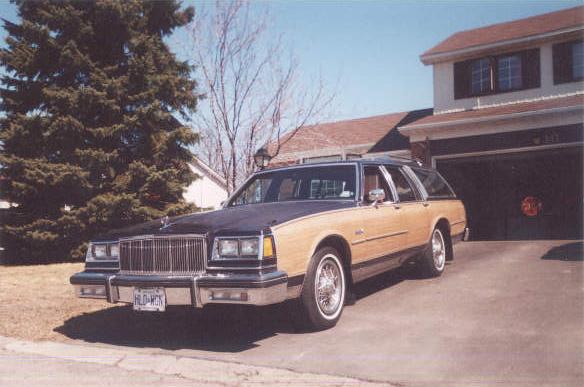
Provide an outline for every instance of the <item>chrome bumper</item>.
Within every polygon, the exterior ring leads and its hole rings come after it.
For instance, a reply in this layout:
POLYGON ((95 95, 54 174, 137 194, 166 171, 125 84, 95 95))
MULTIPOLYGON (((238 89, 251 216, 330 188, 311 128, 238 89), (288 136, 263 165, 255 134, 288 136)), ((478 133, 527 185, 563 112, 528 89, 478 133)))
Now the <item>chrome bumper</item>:
POLYGON ((145 276, 99 273, 93 272, 81 272, 72 276, 70 282, 74 286, 77 297, 105 299, 111 303, 133 303, 134 288, 151 288, 156 287, 165 289, 167 305, 188 305, 199 308, 212 303, 224 303, 258 305, 266 305, 278 303, 285 301, 287 297, 287 275, 282 272, 276 272, 260 275, 208 276, 159 276, 149 275, 145 276))

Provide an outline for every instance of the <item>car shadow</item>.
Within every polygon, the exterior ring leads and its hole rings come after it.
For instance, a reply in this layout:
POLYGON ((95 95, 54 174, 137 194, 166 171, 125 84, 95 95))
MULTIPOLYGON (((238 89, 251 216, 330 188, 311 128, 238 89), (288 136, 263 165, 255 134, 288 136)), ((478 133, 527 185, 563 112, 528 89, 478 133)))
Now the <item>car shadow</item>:
POLYGON ((584 242, 582 241, 564 244, 564 245, 553 247, 540 258, 546 260, 576 261, 584 261, 584 242))
MULTIPOLYGON (((100 343, 143 348, 159 348, 171 350, 188 349, 228 353, 238 353, 257 347, 260 341, 281 333, 293 334, 300 333, 294 326, 292 302, 261 307, 234 305, 207 305, 202 311, 186 307, 169 307, 165 313, 134 312, 131 306, 113 306, 109 308, 72 317, 53 330, 71 339, 94 343, 100 343)), ((354 293, 357 300, 367 297, 377 292, 394 286, 405 280, 419 278, 411 268, 403 267, 366 280, 355 286, 354 293)))

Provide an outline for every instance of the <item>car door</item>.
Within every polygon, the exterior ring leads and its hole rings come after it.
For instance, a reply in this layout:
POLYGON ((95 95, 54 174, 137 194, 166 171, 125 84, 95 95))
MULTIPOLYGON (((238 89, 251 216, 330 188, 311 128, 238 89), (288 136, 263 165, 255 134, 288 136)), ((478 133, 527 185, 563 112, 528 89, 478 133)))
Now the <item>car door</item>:
POLYGON ((396 254, 404 245, 407 231, 402 220, 402 212, 399 203, 396 203, 396 199, 388 181, 387 176, 381 166, 377 165, 365 165, 363 169, 364 200, 363 204, 362 215, 363 223, 362 234, 356 243, 360 244, 364 244, 366 253, 363 260, 368 261, 379 259, 390 261, 394 260, 396 254), (368 200, 368 193, 374 189, 382 189, 385 194, 385 200, 381 203, 373 203, 368 200))
POLYGON ((416 188, 415 182, 408 175, 404 167, 395 165, 384 165, 385 169, 390 177, 397 192, 402 217, 401 217, 404 227, 407 231, 405 240, 403 253, 400 259, 404 260, 419 252, 420 249, 427 245, 430 225, 430 217, 427 210, 426 203, 423 199, 422 194, 416 188))

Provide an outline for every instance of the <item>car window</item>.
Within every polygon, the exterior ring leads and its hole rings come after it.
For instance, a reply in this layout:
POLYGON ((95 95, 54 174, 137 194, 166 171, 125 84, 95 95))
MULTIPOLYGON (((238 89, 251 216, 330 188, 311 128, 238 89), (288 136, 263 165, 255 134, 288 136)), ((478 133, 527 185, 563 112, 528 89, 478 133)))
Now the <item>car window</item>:
POLYGON ((256 175, 246 182, 244 188, 230 201, 229 206, 273 202, 279 202, 295 200, 325 200, 330 199, 345 200, 354 200, 356 196, 356 169, 354 165, 343 165, 339 166, 294 168, 264 172, 256 175))
POLYGON ((368 200, 368 195, 371 190, 378 189, 383 189, 385 194, 385 201, 392 201, 392 196, 389 187, 378 166, 368 166, 364 168, 364 176, 365 200, 369 201, 368 200))
POLYGON ((428 194, 428 198, 448 198, 455 197, 454 193, 450 187, 446 182, 442 176, 436 171, 430 170, 424 170, 416 168, 411 168, 414 173, 418 178, 424 187, 428 194))
POLYGON ((244 189, 233 202, 233 205, 238 205, 260 203, 264 201, 269 188, 271 184, 273 179, 268 177, 269 178, 260 178, 255 180, 244 189))
POLYGON ((390 166, 386 165, 386 168, 392 179, 396 189, 400 202, 415 201, 416 199, 415 194, 411 185, 403 173, 403 171, 398 168, 394 166, 390 166))

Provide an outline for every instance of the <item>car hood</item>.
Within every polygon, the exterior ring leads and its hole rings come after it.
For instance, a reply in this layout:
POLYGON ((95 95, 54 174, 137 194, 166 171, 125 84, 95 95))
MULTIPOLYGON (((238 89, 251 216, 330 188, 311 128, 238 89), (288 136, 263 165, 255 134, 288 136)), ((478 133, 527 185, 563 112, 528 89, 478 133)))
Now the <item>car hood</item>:
POLYGON ((235 236, 256 235, 265 228, 283 223, 301 217, 322 212, 345 208, 353 207, 357 204, 352 201, 333 200, 329 201, 303 201, 268 203, 231 207, 214 211, 190 214, 172 218, 168 222, 168 226, 162 228, 160 220, 153 221, 110 232, 95 240, 110 240, 139 235, 203 234, 210 236, 235 236))

